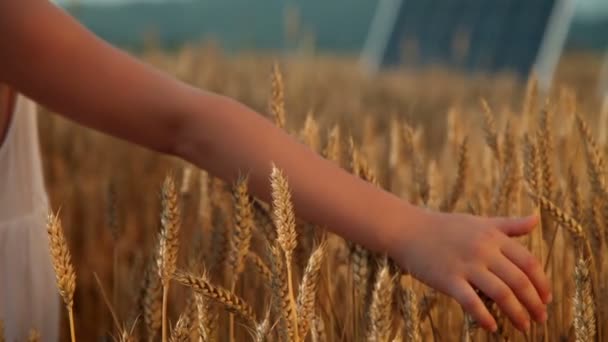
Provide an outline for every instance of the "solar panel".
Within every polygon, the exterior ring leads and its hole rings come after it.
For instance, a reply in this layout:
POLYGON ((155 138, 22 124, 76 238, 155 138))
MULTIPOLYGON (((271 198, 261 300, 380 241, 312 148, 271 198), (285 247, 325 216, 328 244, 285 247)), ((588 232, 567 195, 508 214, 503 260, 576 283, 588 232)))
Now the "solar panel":
POLYGON ((388 67, 400 64, 417 66, 432 64, 452 65, 471 71, 483 70, 492 72, 508 70, 527 75, 533 67, 539 54, 555 6, 560 0, 387 0, 380 2, 365 49, 364 56, 378 67, 388 67))

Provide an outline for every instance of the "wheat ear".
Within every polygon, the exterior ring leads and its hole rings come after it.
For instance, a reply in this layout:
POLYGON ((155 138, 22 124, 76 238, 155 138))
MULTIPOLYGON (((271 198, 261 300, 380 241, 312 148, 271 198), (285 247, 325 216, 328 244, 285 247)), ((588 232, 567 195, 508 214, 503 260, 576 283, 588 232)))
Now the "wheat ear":
POLYGON ((227 311, 235 314, 254 327, 257 323, 255 314, 252 307, 242 298, 229 291, 224 288, 211 284, 206 275, 198 277, 194 275, 181 271, 175 271, 174 280, 181 284, 190 288, 200 294, 224 307, 227 311))
POLYGON ((416 294, 412 289, 403 287, 400 289, 399 300, 400 312, 405 323, 405 330, 409 341, 416 342, 422 341, 420 330, 420 320, 422 315, 424 315, 423 310, 419 310, 419 306, 416 294))
POLYGON ((575 242, 575 247, 585 255, 589 257, 589 262, 595 267, 595 262, 593 258, 593 251, 582 226, 571 216, 562 210, 550 200, 541 195, 539 195, 529 191, 529 195, 539 203, 542 209, 549 213, 554 220, 561 226, 565 228, 571 236, 575 242))
POLYGON ((389 341, 391 329, 391 321, 392 317, 391 313, 392 307, 392 300, 394 288, 394 282, 390 274, 388 264, 386 261, 377 276, 372 295, 372 299, 369 316, 370 321, 368 335, 368 341, 386 342, 389 341))
POLYGON ((234 187, 233 192, 235 227, 231 241, 231 248, 228 260, 233 277, 231 283, 231 289, 234 291, 239 276, 244 269, 244 264, 245 258, 249 250, 253 226, 254 225, 253 210, 250 197, 248 191, 248 177, 240 177, 234 187))
MULTIPOLYGON (((293 274, 292 267, 293 252, 296 247, 297 241, 295 217, 292 201, 287 179, 279 169, 273 165, 272 167, 271 180, 274 220, 277 231, 278 238, 277 239, 285 257, 285 265, 287 272, 287 279, 286 281, 291 308, 295 308, 295 299, 292 278, 293 274)), ((289 320, 291 322, 296 340, 298 335, 296 310, 291 310, 289 320)))
MULTIPOLYGON (((279 245, 282 249, 285 255, 288 273, 290 273, 293 252, 296 246, 296 224, 293 206, 291 200, 291 196, 287 180, 282 171, 277 168, 273 165, 272 169, 271 180, 273 204, 274 221, 277 231, 279 245)), ((291 278, 291 273, 288 277, 291 278)))
POLYGON ((596 333, 595 308, 595 303, 593 299, 593 294, 589 266, 583 257, 579 256, 576 263, 574 276, 575 282, 575 292, 573 301, 574 309, 574 324, 575 338, 576 342, 593 341, 596 333))
POLYGON ((54 268, 56 276, 56 282, 60 293, 68 312, 71 338, 72 342, 76 341, 75 335, 73 311, 73 300, 76 284, 76 275, 71 262, 71 256, 64 234, 60 219, 57 215, 50 214, 48 219, 47 228, 50 244, 50 249, 54 268))

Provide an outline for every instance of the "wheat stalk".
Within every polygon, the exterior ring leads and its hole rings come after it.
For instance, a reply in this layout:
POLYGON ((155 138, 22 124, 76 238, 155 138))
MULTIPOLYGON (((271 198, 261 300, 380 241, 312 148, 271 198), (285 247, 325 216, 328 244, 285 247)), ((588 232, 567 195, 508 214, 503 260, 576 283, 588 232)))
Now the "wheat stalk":
POLYGON ((28 342, 40 342, 41 338, 41 337, 38 331, 34 329, 31 329, 28 336, 28 342))
POLYGON ((286 119, 284 99, 284 85, 281 72, 279 66, 277 62, 275 62, 272 67, 271 78, 271 93, 270 110, 274 118, 275 124, 280 128, 285 128, 286 119))
POLYGON ((180 314, 180 315, 172 331, 169 341, 172 342, 185 342, 190 341, 190 333, 189 328, 190 324, 189 319, 189 314, 186 310, 180 314))
POLYGON ((193 167, 190 165, 184 165, 182 168, 182 179, 179 193, 183 198, 183 196, 187 196, 190 192, 191 185, 192 181, 192 171, 193 167))
POLYGON ((405 323, 405 329, 408 340, 414 342, 418 342, 422 341, 420 330, 420 318, 427 316, 422 312, 427 310, 419 310, 418 302, 416 297, 416 293, 411 289, 402 287, 399 292, 399 299, 400 312, 405 323))
POLYGON ((196 307, 196 326, 199 337, 204 341, 209 341, 211 338, 211 333, 213 326, 210 317, 210 310, 209 306, 204 298, 204 296, 199 293, 195 292, 194 295, 194 299, 196 307))
POLYGON ((260 230, 264 237, 266 241, 271 242, 275 241, 277 238, 277 234, 276 230, 274 226, 273 219, 271 218, 271 214, 267 205, 263 203, 256 199, 253 203, 253 209, 255 222, 254 226, 260 230))
POLYGON ((316 315, 315 315, 313 319, 313 323, 311 331, 311 338, 312 342, 323 342, 328 341, 328 340, 325 328, 325 324, 322 318, 318 314, 316 315))
POLYGON ((440 207, 440 210, 443 211, 449 212, 453 211, 458 201, 464 194, 467 175, 468 165, 468 157, 467 138, 465 137, 462 142, 459 148, 458 164, 457 177, 449 196, 443 202, 440 207))
POLYGON ((123 326, 125 327, 120 327, 119 330, 120 335, 118 341, 123 342, 137 342, 138 340, 134 333, 137 324, 137 320, 135 320, 132 325, 130 330, 126 329, 126 325, 123 326))
POLYGON ((56 276, 56 282, 61 296, 68 312, 70 328, 71 341, 76 342, 75 334, 73 311, 73 300, 76 284, 76 275, 71 262, 71 255, 66 241, 64 235, 60 220, 58 216, 51 213, 48 219, 47 228, 50 244, 50 251, 56 276))
POLYGON ((500 148, 498 140, 498 135, 493 113, 489 105, 486 100, 482 98, 480 101, 483 111, 483 126, 485 141, 492 151, 495 158, 500 162, 502 161, 502 157, 500 148))
POLYGON ((532 74, 529 78, 526 85, 526 89, 522 111, 523 116, 528 116, 535 115, 538 109, 538 104, 537 106, 538 98, 538 80, 536 75, 532 74))
POLYGON ((462 327, 460 342, 471 342, 472 340, 472 335, 474 334, 474 330, 476 327, 475 321, 473 319, 469 314, 465 313, 464 316, 462 327))
MULTIPOLYGON (((550 155, 553 151, 553 141, 551 133, 552 113, 549 108, 544 108, 541 113, 541 117, 539 125, 540 127, 538 134, 538 147, 540 160, 540 164, 542 172, 542 195, 548 199, 553 200, 555 181, 554 179, 553 168, 550 155)), ((548 103, 545 107, 549 107, 548 103)))
POLYGON ((156 260, 150 259, 145 270, 141 288, 141 300, 140 305, 148 337, 150 341, 154 340, 155 335, 161 327, 162 323, 162 285, 159 274, 156 260))
POLYGON ((297 312, 299 333, 299 337, 303 340, 305 340, 314 315, 317 291, 321 268, 326 252, 326 240, 323 240, 319 246, 315 250, 310 257, 307 264, 302 281, 300 285, 299 294, 297 300, 297 312))
POLYGON ((355 299, 355 312, 356 318, 361 315, 364 311, 367 299, 370 276, 371 275, 370 254, 365 248, 358 244, 352 244, 350 255, 352 273, 355 299))
POLYGON ((169 175, 165 179, 162 186, 162 192, 161 203, 162 207, 161 220, 162 229, 160 233, 159 246, 157 260, 157 265, 163 289, 161 331, 162 329, 162 342, 167 341, 167 305, 170 281, 173 273, 175 272, 179 245, 179 233, 181 222, 181 215, 178 200, 178 196, 173 178, 169 175))
POLYGON ((521 167, 519 159, 516 153, 516 146, 515 137, 511 127, 511 123, 507 123, 504 140, 504 162, 510 164, 508 175, 506 181, 506 185, 504 201, 505 205, 502 215, 508 216, 513 207, 519 209, 518 204, 519 197, 513 198, 519 194, 518 189, 519 189, 518 185, 521 178, 521 167))
POLYGON ((317 122, 314 118, 312 111, 308 111, 301 134, 302 139, 307 146, 312 150, 319 153, 321 148, 320 135, 320 130, 319 126, 317 122))
POLYGON ((341 133, 340 126, 336 125, 331 128, 331 129, 328 133, 327 145, 323 151, 323 156, 327 159, 341 165, 342 154, 341 133))
POLYGON ((259 274, 263 277, 266 285, 271 284, 273 276, 271 270, 257 254, 253 251, 249 251, 247 255, 247 260, 257 269, 259 274))
POLYGON ((541 178, 540 161, 536 141, 532 139, 526 134, 524 137, 524 174, 526 179, 531 186, 534 192, 539 193, 542 191, 541 186, 541 178))
POLYGON ((292 290, 288 283, 291 283, 291 279, 288 278, 289 274, 286 270, 285 262, 279 246, 268 246, 271 261, 272 279, 272 291, 275 308, 280 310, 280 335, 283 340, 295 341, 298 340, 298 334, 297 309, 292 290))
POLYGON ((255 331, 255 342, 264 342, 268 340, 268 337, 271 326, 270 325, 270 310, 267 310, 264 320, 257 325, 255 331))
MULTIPOLYGON (((228 258, 228 262, 232 277, 230 284, 231 291, 234 292, 240 275, 244 269, 244 264, 245 258, 249 250, 254 221, 253 212, 251 201, 248 191, 248 178, 240 176, 233 188, 234 218, 235 224, 235 228, 230 242, 231 246, 228 258)), ((230 317, 229 328, 230 340, 234 340, 234 317, 231 313, 230 317)))

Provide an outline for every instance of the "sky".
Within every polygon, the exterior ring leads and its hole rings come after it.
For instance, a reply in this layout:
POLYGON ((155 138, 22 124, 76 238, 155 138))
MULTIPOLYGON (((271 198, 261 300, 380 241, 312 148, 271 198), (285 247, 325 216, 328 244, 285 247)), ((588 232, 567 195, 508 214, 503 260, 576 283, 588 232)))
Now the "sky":
MULTIPOLYGON (((608 17, 608 0, 564 0, 567 1, 577 1, 577 18, 584 20, 590 20, 608 17)), ((187 0, 54 0, 54 2, 61 4, 65 4, 71 1, 77 1, 84 4, 96 4, 111 5, 138 2, 157 2, 180 1, 189 1, 187 0)), ((372 1, 380 1, 378 0, 369 0, 372 1)), ((204 0, 197 0, 202 1, 204 0)))

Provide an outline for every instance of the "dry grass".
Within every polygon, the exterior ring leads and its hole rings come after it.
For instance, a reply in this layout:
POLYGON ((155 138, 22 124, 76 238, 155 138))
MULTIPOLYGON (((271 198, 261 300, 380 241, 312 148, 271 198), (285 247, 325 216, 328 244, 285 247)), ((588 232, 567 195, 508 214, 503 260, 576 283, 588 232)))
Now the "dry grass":
MULTIPOLYGON (((506 75, 468 77, 446 70, 396 70, 372 79, 362 76, 347 58, 326 57, 285 60, 273 67, 273 58, 248 54, 230 58, 215 50, 186 48, 174 57, 152 50, 143 58, 194 84, 234 97, 267 115, 319 153, 362 178, 415 203, 432 209, 488 215, 518 215, 541 209, 543 228, 521 241, 544 261, 554 290, 547 326, 534 326, 525 337, 499 316, 499 334, 492 335, 478 329, 454 302, 395 269, 390 261, 299 220, 290 203, 289 182, 277 168, 273 172, 273 201, 267 204, 247 196, 246 176, 236 184, 226 184, 189 165, 78 127, 58 118, 41 115, 41 135, 47 182, 53 205, 62 208, 60 214, 77 276, 73 310, 79 340, 95 340, 101 336, 117 336, 121 340, 160 340, 164 321, 167 336, 173 340, 298 341, 420 341, 517 341, 598 340, 608 338, 608 293, 606 247, 608 220, 608 200, 602 163, 607 147, 598 126, 601 117, 599 100, 590 95, 598 65, 590 55, 570 58, 560 68, 555 88, 547 99, 530 81, 527 86, 506 75), (105 287, 112 290, 113 308, 127 330, 116 327, 93 279, 93 271, 100 275, 105 287), (173 185, 164 180, 168 171, 177 171, 173 185), (166 320, 161 317, 165 292, 166 320)), ((68 320, 64 321, 64 337, 69 337, 68 320)))

